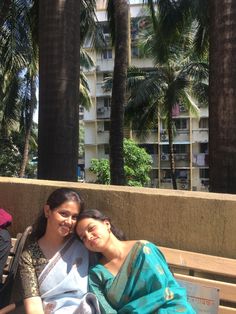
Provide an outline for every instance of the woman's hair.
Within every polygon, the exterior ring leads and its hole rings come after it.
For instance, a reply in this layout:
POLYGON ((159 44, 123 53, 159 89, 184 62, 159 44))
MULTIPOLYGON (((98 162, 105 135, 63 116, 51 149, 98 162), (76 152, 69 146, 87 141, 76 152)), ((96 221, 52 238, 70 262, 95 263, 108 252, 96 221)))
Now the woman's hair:
MULTIPOLYGON (((81 213, 84 209, 84 203, 78 193, 68 188, 59 188, 52 192, 49 196, 46 202, 46 203, 52 211, 59 207, 61 205, 65 202, 67 202, 71 201, 75 202, 79 205, 80 211, 81 213)), ((47 221, 44 211, 39 215, 39 216, 33 226, 33 231, 31 235, 31 239, 36 240, 40 238, 44 235, 46 231, 47 221)))
POLYGON ((120 240, 126 240, 126 237, 124 233, 119 229, 113 225, 110 218, 98 210, 94 209, 87 209, 81 212, 80 213, 78 217, 77 222, 82 221, 80 220, 87 218, 91 218, 100 221, 104 221, 106 220, 110 222, 111 228, 112 233, 120 240))

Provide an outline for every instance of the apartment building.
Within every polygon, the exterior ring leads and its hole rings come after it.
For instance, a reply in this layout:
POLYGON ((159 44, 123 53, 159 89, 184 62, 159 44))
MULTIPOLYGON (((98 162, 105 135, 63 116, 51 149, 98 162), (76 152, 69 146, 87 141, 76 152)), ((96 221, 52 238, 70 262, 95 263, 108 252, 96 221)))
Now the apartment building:
MULTIPOLYGON (((105 7, 105 0, 97 1, 97 18, 102 27, 107 43, 107 47, 101 52, 97 53, 89 47, 86 47, 95 62, 95 67, 86 73, 90 88, 93 103, 93 107, 88 111, 84 111, 85 141, 85 181, 92 182, 96 179, 89 169, 92 158, 109 158, 109 127, 111 96, 111 92, 106 92, 102 87, 103 80, 113 71, 114 59, 114 52, 109 44, 110 40, 109 29, 107 23, 105 7)), ((178 189, 187 190, 207 191, 209 186, 208 149, 208 109, 200 106, 199 117, 194 116, 181 105, 177 105, 173 110, 173 115, 176 131, 174 137, 174 146, 178 189)), ((168 135, 160 118, 157 122, 157 127, 151 131, 148 137, 143 140, 138 139, 136 130, 125 130, 125 136, 133 139, 151 155, 153 159, 153 167, 150 174, 151 180, 150 187, 168 188, 172 188, 168 150, 168 135)), ((139 34, 139 29, 143 26, 142 17, 145 13, 142 4, 142 0, 136 1, 130 1, 131 21, 131 65, 145 69, 150 69, 153 67, 152 60, 140 58, 137 46, 137 41, 139 34)))

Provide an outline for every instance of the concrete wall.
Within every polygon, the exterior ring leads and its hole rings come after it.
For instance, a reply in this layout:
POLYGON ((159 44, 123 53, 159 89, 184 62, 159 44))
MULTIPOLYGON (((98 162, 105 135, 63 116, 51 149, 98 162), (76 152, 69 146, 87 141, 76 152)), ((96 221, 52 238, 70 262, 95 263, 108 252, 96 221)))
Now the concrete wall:
POLYGON ((210 193, 166 190, 157 189, 108 186, 92 184, 49 181, 24 179, 6 178, 0 177, 0 207, 8 209, 15 219, 11 231, 12 235, 24 230, 26 226, 33 223, 49 194, 58 187, 69 187, 78 191, 84 199, 87 208, 96 208, 102 210, 110 216, 115 224, 125 231, 126 235, 131 239, 146 239, 154 242, 159 245, 216 255, 236 258, 236 195, 210 193))

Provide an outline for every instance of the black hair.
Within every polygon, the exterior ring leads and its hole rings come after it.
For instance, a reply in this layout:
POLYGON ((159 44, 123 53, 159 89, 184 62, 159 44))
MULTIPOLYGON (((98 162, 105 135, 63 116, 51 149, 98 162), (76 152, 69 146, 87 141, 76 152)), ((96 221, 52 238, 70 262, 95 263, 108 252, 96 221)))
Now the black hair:
POLYGON ((81 212, 80 213, 78 217, 77 222, 82 221, 80 220, 87 218, 91 218, 100 221, 105 221, 105 220, 109 221, 109 222, 111 226, 111 232, 120 240, 126 240, 126 236, 125 236, 124 232, 119 229, 112 224, 111 219, 100 211, 96 209, 87 209, 81 212))
MULTIPOLYGON (((65 202, 72 201, 78 203, 81 213, 84 209, 84 203, 80 196, 77 192, 72 190, 68 188, 59 188, 52 192, 49 196, 46 202, 46 203, 52 211, 59 207, 61 205, 65 202)), ((37 240, 41 238, 45 233, 46 232, 47 220, 44 211, 39 215, 39 216, 36 221, 33 225, 33 231, 31 235, 31 239, 33 240, 37 240)))

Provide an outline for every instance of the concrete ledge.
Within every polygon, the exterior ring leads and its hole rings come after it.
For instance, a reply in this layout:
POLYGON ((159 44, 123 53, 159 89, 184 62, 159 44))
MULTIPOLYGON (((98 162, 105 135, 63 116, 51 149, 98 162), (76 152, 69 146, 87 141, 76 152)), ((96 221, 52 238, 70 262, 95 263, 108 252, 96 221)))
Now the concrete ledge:
POLYGON ((100 209, 112 217, 114 223, 123 229, 128 237, 134 239, 146 239, 163 246, 221 256, 236 258, 236 195, 199 192, 178 191, 155 189, 109 186, 90 184, 24 179, 0 177, 0 207, 6 208, 13 215, 14 221, 11 231, 12 235, 23 230, 28 225, 33 223, 49 194, 58 187, 69 187, 78 191, 84 199, 86 207, 100 209))

